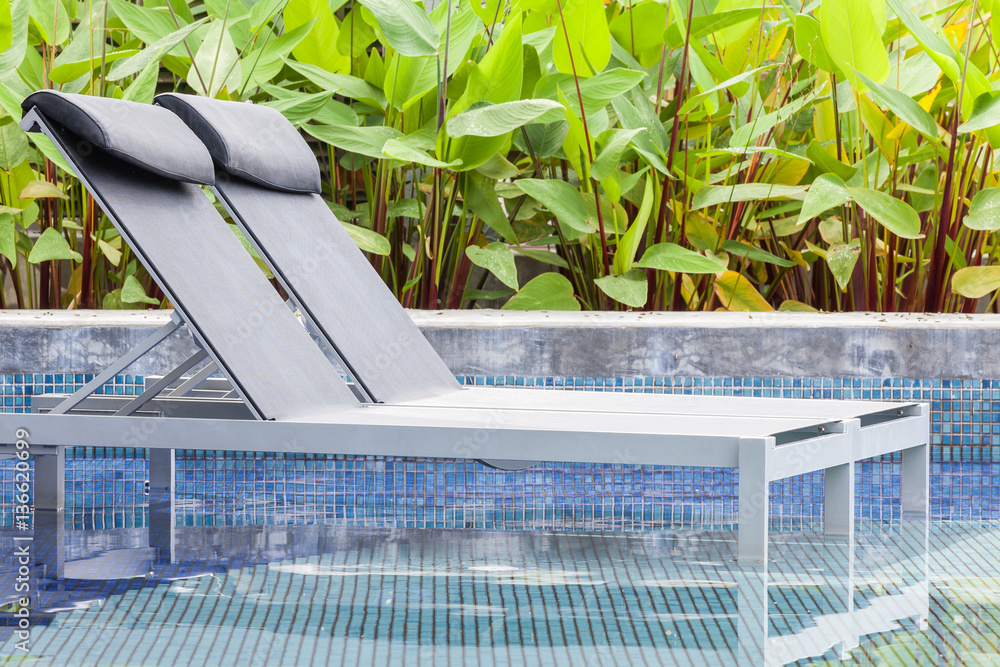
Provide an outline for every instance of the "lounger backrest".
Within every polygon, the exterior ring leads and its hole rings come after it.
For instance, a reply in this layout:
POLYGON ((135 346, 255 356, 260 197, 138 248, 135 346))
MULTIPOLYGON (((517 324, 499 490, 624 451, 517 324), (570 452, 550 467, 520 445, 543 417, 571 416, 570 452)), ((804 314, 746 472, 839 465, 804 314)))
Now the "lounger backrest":
POLYGON ((376 402, 399 402, 436 396, 461 389, 454 376, 420 332, 320 196, 320 177, 316 157, 298 132, 280 113, 268 107, 167 93, 156 98, 157 103, 177 113, 205 143, 216 161, 218 174, 215 188, 281 283, 335 349, 357 381, 376 402))
POLYGON ((210 355, 253 411, 262 419, 301 419, 360 406, 343 381, 257 267, 198 184, 211 184, 215 176, 210 157, 203 145, 176 116, 162 108, 118 100, 40 91, 28 97, 24 103, 26 129, 47 133, 185 321, 197 341, 210 355), (200 250, 207 246, 214 251, 209 255, 200 250))

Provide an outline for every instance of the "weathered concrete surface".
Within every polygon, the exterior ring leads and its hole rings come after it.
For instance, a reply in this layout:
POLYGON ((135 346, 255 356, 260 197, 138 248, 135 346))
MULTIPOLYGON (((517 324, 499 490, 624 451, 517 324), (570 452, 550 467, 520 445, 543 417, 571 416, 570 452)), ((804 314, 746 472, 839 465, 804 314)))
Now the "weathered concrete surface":
MULTIPOLYGON (((1000 315, 809 314, 803 313, 534 313, 491 311, 412 311, 412 317, 456 374, 562 376, 697 376, 1000 378, 1000 315)), ((170 318, 167 312, 0 311, 0 372, 57 371, 95 372, 112 361, 170 318)), ((194 350, 187 332, 178 334, 134 368, 134 372, 144 374, 162 372, 194 350)))

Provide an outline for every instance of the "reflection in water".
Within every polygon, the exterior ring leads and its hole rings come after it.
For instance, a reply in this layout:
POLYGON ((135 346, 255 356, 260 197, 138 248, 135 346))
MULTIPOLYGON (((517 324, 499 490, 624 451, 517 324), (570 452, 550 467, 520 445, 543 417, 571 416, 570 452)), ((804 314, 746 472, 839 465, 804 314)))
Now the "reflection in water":
MULTIPOLYGON (((771 563, 743 566, 734 561, 735 534, 728 531, 691 531, 571 533, 372 529, 318 525, 172 529, 170 506, 154 500, 149 530, 64 531, 61 514, 38 514, 33 541, 31 664, 231 664, 290 665, 364 662, 368 664, 450 664, 459 662, 620 664, 629 661, 650 664, 780 665, 795 661, 857 659, 904 647, 916 661, 936 662, 955 645, 936 646, 941 629, 931 611, 942 599, 931 600, 928 571, 943 553, 958 559, 980 539, 998 540, 993 530, 959 534, 935 525, 930 560, 925 523, 863 528, 850 542, 808 533, 774 533, 771 563)), ((1000 595, 972 584, 983 570, 964 557, 960 579, 945 594, 997 609, 1000 595)), ((12 532, 0 537, 0 603, 13 598, 12 532)), ((15 655, 14 607, 4 607, 0 655, 15 655)))

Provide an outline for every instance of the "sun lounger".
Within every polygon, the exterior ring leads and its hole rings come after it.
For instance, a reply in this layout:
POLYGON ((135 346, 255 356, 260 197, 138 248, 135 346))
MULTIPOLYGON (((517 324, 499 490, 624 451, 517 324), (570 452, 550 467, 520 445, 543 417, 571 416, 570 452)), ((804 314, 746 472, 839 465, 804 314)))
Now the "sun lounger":
MULTIPOLYGON (((22 126, 50 137, 176 308, 172 322, 48 413, 0 414, 0 432, 9 450, 26 441, 36 458, 36 507, 59 510, 63 503, 62 446, 150 447, 152 477, 154 452, 193 449, 661 465, 739 467, 739 552, 742 559, 767 558, 768 482, 811 471, 826 470, 826 533, 843 534, 853 530, 854 461, 902 450, 902 508, 907 515, 927 517, 929 418, 926 405, 650 396, 621 396, 610 409, 586 394, 535 393, 530 403, 506 405, 490 396, 461 390, 399 306, 373 300, 355 305, 383 314, 389 329, 417 334, 395 344, 381 338, 363 359, 344 345, 372 336, 368 329, 331 336, 358 386, 359 400, 260 272, 199 187, 216 180, 209 154, 188 128, 166 109, 122 101, 41 91, 25 100, 22 126), (103 384, 182 326, 187 326, 201 350, 136 397, 104 397, 94 394, 103 384), (218 398, 188 393, 196 383, 183 378, 205 360, 213 362, 234 391, 218 398), (419 370, 410 378, 396 376, 399 366, 419 370), (472 396, 462 405, 435 397, 472 396), (626 397, 637 401, 625 410, 626 397), (179 381, 183 390, 167 390, 179 381)), ((342 230, 332 223, 314 245, 330 247, 342 230)), ((262 152, 249 160, 249 167, 279 163, 262 152)), ((353 269, 336 275, 351 281, 353 269)), ((337 254, 318 258, 332 263, 337 254)))

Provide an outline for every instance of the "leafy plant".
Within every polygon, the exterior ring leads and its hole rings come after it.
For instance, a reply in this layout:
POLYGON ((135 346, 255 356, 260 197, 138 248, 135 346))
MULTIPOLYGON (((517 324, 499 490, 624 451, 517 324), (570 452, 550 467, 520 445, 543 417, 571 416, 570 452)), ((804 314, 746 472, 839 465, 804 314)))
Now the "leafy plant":
POLYGON ((404 306, 458 309, 501 298, 506 308, 973 311, 1000 286, 1000 188, 992 157, 1000 141, 1000 72, 992 4, 961 0, 945 7, 880 0, 658 2, 654 0, 455 0, 428 10, 410 0, 270 0, 144 1, 14 0, 8 7, 0 0, 0 198, 0 264, 18 307, 136 307, 163 297, 45 139, 19 130, 19 103, 31 90, 45 87, 149 102, 157 91, 168 89, 271 105, 303 131, 322 162, 328 203, 404 306), (542 275, 521 281, 525 267, 542 275))

